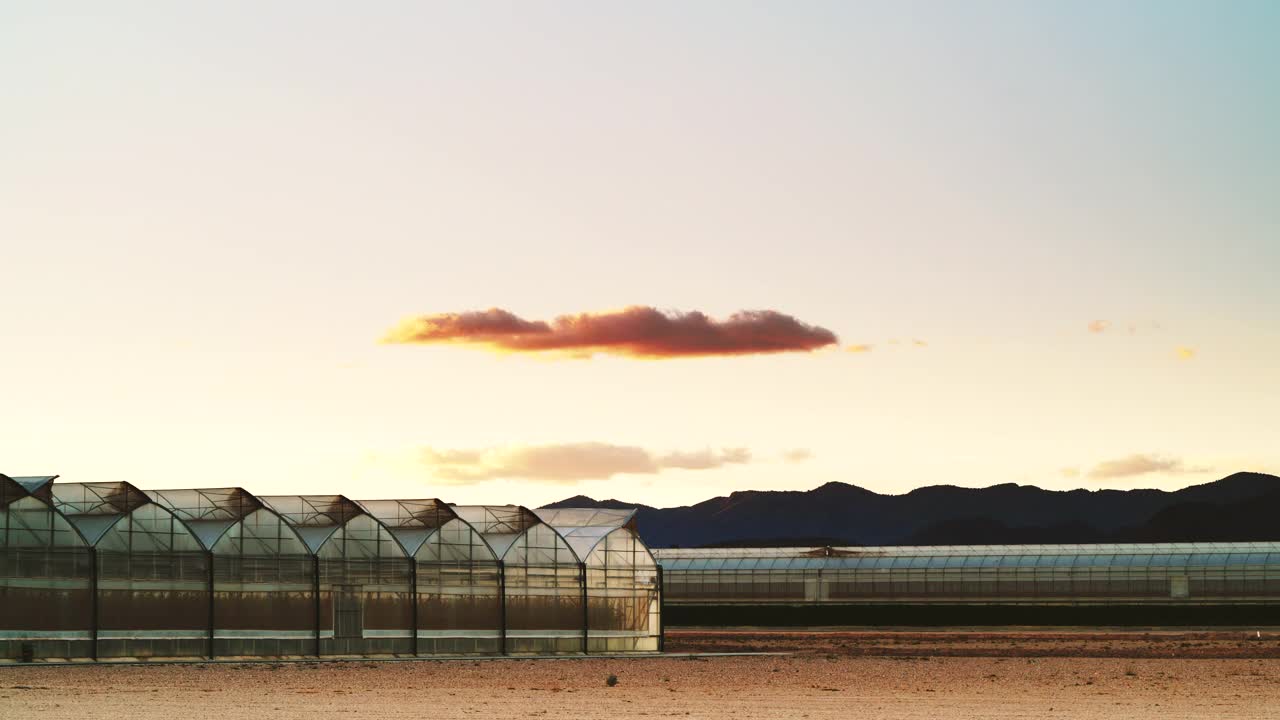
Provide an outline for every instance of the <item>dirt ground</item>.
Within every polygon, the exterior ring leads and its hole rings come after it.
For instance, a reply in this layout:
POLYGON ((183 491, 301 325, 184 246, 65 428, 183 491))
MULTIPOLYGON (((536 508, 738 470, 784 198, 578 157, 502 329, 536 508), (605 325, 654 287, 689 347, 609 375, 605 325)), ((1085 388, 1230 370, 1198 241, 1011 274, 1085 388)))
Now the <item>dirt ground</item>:
MULTIPOLYGON (((675 631, 669 637, 670 652, 694 651, 713 643, 720 650, 795 650, 791 655, 601 659, 159 665, 0 667, 0 718, 220 720, 233 717, 312 718, 316 716, 431 719, 532 717, 575 718, 658 717, 737 719, 770 718, 1084 718, 1280 718, 1280 661, 1236 649, 1243 636, 1209 637, 1179 632, 1142 639, 1123 633, 1038 633, 1015 631, 971 633, 799 633, 675 631), (1193 643, 1180 657, 1106 657, 1102 647, 1124 655, 1146 642, 1161 652, 1193 643), (1003 656, 973 656, 1000 650, 1003 656)), ((1245 649, 1280 645, 1280 633, 1265 634, 1245 649)))
POLYGON ((667 646, 670 651, 691 652, 779 651, 857 656, 1010 657, 1176 658, 1280 658, 1280 629, 1079 629, 1036 629, 1032 628, 919 630, 849 629, 808 630, 743 628, 739 629, 681 628, 668 631, 667 646))

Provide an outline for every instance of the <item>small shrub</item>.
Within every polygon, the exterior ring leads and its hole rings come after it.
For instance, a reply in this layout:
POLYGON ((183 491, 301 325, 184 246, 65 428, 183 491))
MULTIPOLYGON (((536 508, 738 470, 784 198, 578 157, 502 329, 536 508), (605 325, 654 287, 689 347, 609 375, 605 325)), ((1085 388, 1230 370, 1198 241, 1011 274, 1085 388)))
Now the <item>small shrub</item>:
POLYGON ((612 687, 616 686, 618 682, 618 677, 614 674, 610 674, 606 680, 606 684, 608 687, 612 687))

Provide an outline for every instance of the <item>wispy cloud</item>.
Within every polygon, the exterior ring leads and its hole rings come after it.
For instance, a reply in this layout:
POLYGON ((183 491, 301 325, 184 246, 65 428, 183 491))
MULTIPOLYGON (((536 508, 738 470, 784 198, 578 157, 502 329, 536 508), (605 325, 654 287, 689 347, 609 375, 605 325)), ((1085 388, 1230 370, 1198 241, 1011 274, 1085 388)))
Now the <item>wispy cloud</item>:
POLYGON ((719 321, 699 312, 664 312, 652 307, 634 306, 622 310, 559 316, 549 322, 525 320, 506 310, 494 308, 485 311, 426 315, 406 319, 384 336, 383 342, 395 344, 457 344, 510 353, 538 353, 569 357, 588 357, 596 353, 646 359, 808 352, 836 344, 838 339, 832 331, 802 322, 792 316, 771 310, 742 311, 719 321))
POLYGON ((675 469, 698 470, 714 469, 729 464, 745 464, 751 462, 751 452, 745 448, 728 448, 718 451, 707 449, 691 452, 673 452, 656 458, 656 465, 658 469, 675 469))
POLYGON ((783 452, 782 457, 785 462, 792 463, 798 463, 806 461, 813 457, 812 451, 806 448, 795 448, 783 452))
MULTIPOLYGON (((915 338, 908 341, 904 341, 897 338, 885 340, 885 343, 892 348, 900 348, 908 345, 915 348, 924 348, 929 346, 929 343, 923 339, 915 338)), ((846 352, 858 354, 871 352, 878 346, 870 343, 849 344, 844 348, 846 352)))
MULTIPOLYGON (((1162 325, 1157 321, 1143 322, 1133 321, 1127 321, 1123 325, 1124 330, 1130 335, 1134 335, 1147 330, 1162 330, 1162 325)), ((1097 334, 1109 332, 1116 328, 1116 324, 1109 320, 1098 319, 1090 322, 1087 326, 1089 332, 1097 334)))
POLYGON ((1175 351, 1178 359, 1183 360, 1190 360, 1197 356, 1197 351, 1195 348, 1184 346, 1180 346, 1175 351))
POLYGON ((1079 477, 1081 472, 1079 467, 1071 466, 1061 468, 1059 472, 1062 477, 1070 479, 1074 479, 1079 477))
POLYGON ((673 469, 690 470, 708 470, 734 464, 745 464, 752 461, 751 453, 746 448, 707 449, 683 452, 655 453, 640 447, 593 442, 582 443, 510 446, 476 449, 424 449, 420 457, 438 481, 448 484, 466 485, 498 479, 517 479, 566 484, 611 478, 616 475, 650 475, 673 469))
POLYGON ((1135 454, 1126 457, 1100 462, 1088 472, 1088 478, 1098 480, 1114 480, 1157 473, 1170 474, 1182 474, 1206 472, 1211 468, 1189 466, 1181 459, 1157 455, 1143 454, 1135 454))

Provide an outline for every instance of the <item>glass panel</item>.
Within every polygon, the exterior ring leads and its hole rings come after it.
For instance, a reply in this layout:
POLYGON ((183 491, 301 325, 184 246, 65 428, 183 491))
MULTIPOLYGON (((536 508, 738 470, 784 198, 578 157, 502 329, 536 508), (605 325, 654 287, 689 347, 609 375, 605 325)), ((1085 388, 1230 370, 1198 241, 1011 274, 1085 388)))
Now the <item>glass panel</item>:
POLYGON ((658 647, 658 604, 656 567, 640 539, 630 529, 620 528, 609 533, 587 559, 588 575, 587 593, 588 599, 589 650, 595 652, 657 651, 658 647))

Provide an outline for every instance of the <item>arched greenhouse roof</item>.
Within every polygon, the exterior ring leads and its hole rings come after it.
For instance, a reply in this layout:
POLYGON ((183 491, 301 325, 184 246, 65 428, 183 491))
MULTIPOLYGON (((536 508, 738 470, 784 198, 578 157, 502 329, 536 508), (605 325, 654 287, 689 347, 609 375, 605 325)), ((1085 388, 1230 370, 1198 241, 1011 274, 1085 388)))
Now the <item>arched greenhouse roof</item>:
POLYGON ((57 476, 36 476, 14 477, 0 474, 0 545, 7 546, 43 547, 47 546, 70 547, 89 547, 88 543, 81 532, 53 503, 51 483, 57 476))
POLYGON ((387 529, 380 521, 355 502, 342 495, 300 495, 296 496, 257 496, 258 500, 281 517, 297 534, 313 554, 318 554, 327 541, 339 530, 357 517, 368 517, 374 525, 387 529))
POLYGON ((611 533, 621 529, 626 529, 635 534, 634 521, 637 509, 579 508, 561 508, 551 509, 546 508, 533 511, 542 521, 557 531, 567 542, 579 558, 589 558, 594 548, 611 533))
POLYGON ((96 545, 117 522, 138 508, 151 503, 150 497, 128 482, 109 483, 57 483, 53 485, 52 492, 53 505, 75 526, 89 545, 96 545))
POLYGON ((459 519, 457 514, 449 505, 438 499, 427 499, 423 500, 374 500, 358 501, 357 503, 365 512, 379 521, 393 536, 408 556, 413 557, 427 540, 446 523, 455 519, 459 519))
POLYGON ((662 549, 652 552, 665 570, 754 570, 859 569, 1058 568, 1087 567, 1187 567, 1280 565, 1280 542, 1243 542, 1239 543, 1161 543, 952 546, 754 548, 662 549))
POLYGON ((211 550, 230 529, 253 512, 264 509, 273 513, 261 501, 243 488, 231 487, 227 488, 212 488, 157 490, 146 491, 153 501, 169 510, 189 527, 205 549, 211 550))
POLYGON ((120 543, 120 547, 109 549, 133 551, 138 549, 167 551, 200 549, 200 542, 195 533, 169 509, 154 502, 146 493, 126 481, 109 483, 52 483, 52 504, 79 532, 87 544, 99 548, 116 528, 130 537, 110 541, 120 543))
POLYGON ((0 507, 3 507, 21 498, 31 496, 48 503, 52 501, 51 483, 57 476, 27 476, 11 477, 0 473, 0 507))
POLYGON ((478 532, 497 558, 503 559, 515 543, 533 528, 540 525, 546 526, 570 551, 579 563, 581 558, 572 546, 556 528, 545 522, 536 514, 524 506, 510 505, 475 505, 469 506, 453 505, 452 508, 459 517, 467 522, 478 532))

